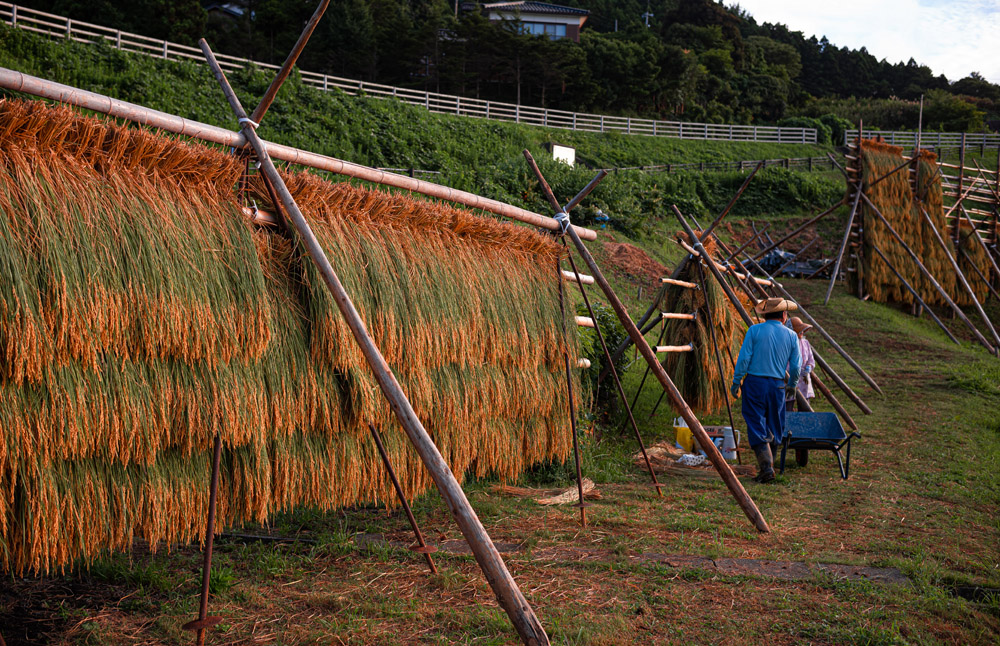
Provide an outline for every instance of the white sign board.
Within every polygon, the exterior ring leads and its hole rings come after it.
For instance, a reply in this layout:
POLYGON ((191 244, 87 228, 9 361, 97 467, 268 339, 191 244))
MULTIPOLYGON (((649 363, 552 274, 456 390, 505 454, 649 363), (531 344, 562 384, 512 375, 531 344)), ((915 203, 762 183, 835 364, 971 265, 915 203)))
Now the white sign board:
POLYGON ((552 144, 552 152, 554 160, 563 162, 571 166, 575 165, 575 149, 571 147, 556 144, 552 144))

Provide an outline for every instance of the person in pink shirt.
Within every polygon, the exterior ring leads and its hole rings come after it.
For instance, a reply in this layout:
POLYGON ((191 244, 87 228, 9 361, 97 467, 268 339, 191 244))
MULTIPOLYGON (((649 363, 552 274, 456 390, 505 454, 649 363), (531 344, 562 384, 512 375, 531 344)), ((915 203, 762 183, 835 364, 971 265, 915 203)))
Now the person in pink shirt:
MULTIPOLYGON (((797 386, 798 391, 807 399, 815 398, 811 374, 816 364, 810 342, 805 338, 805 333, 814 326, 806 323, 799 317, 792 317, 789 321, 790 326, 797 335, 801 358, 801 371, 797 386)), ((791 411, 796 399, 794 394, 786 400, 786 409, 791 411)))

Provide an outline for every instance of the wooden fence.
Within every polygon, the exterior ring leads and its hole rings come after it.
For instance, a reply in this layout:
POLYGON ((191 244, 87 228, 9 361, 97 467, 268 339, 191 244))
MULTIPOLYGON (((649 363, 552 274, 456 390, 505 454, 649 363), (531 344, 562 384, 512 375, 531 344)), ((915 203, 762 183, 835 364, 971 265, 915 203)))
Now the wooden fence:
MULTIPOLYGON (((561 111, 457 96, 397 87, 305 71, 301 71, 302 82, 325 91, 339 89, 350 95, 363 95, 381 98, 389 98, 424 107, 432 112, 513 122, 555 128, 596 132, 613 132, 684 139, 794 143, 817 143, 816 129, 732 124, 714 124, 656 120, 561 111)), ((115 48, 169 60, 190 60, 203 63, 204 57, 198 48, 113 29, 5 2, 0 2, 0 19, 14 27, 36 33, 83 43, 108 42, 115 48)), ((221 66, 228 71, 252 64, 262 68, 278 70, 278 66, 222 54, 216 54, 221 66)))
MULTIPOLYGON (((978 148, 983 149, 1000 147, 1000 134, 992 133, 931 132, 923 132, 920 136, 920 144, 923 149, 970 148, 978 148)), ((908 131, 893 131, 871 130, 865 129, 864 134, 865 138, 881 137, 887 143, 909 149, 915 148, 917 140, 917 133, 908 131)), ((858 135, 858 130, 854 129, 845 131, 844 145, 850 145, 855 141, 858 135)))
POLYGON ((750 170, 760 164, 765 168, 775 167, 807 171, 820 170, 833 170, 837 167, 832 159, 825 157, 785 158, 758 160, 748 160, 717 162, 695 162, 662 164, 627 167, 608 168, 604 169, 610 172, 636 170, 650 172, 671 172, 688 170, 705 171, 741 171, 750 170))

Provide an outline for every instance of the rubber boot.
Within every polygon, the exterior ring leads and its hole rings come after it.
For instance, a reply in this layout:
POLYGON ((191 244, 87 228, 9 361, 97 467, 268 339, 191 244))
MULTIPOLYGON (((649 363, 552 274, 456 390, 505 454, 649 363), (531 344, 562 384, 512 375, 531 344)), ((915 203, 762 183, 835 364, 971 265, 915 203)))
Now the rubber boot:
POLYGON ((767 442, 753 447, 754 452, 756 456, 758 465, 758 474, 753 480, 760 483, 767 483, 773 481, 775 478, 773 467, 773 458, 770 445, 767 442))

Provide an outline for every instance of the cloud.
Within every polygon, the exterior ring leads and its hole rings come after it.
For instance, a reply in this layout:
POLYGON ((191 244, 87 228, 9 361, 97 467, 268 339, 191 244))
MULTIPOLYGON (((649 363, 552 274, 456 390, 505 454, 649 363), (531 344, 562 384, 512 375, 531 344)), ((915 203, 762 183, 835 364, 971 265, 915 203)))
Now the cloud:
POLYGON ((1000 28, 1000 4, 995 0, 836 0, 739 0, 738 4, 760 22, 782 23, 806 36, 826 36, 834 45, 856 49, 864 46, 875 57, 892 63, 905 62, 911 58, 953 81, 965 77, 975 70, 994 83, 1000 83, 1000 28))

